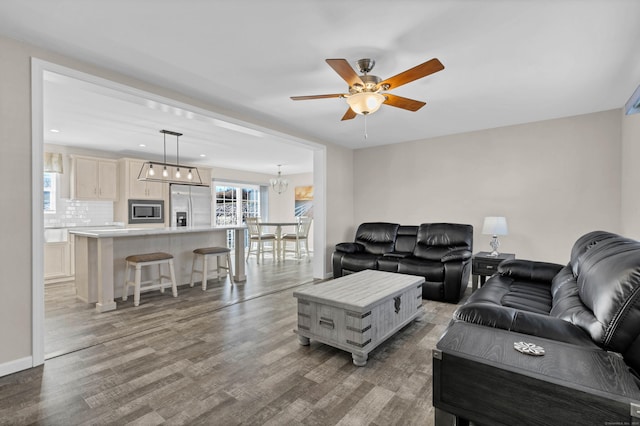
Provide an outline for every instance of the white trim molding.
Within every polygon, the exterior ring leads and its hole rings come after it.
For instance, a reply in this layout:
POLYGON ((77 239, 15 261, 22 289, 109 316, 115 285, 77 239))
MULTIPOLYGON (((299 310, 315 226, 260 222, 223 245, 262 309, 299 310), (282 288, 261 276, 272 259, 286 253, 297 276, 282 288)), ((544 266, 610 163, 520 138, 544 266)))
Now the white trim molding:
POLYGON ((45 355, 44 340, 44 228, 43 195, 43 146, 44 142, 43 131, 43 108, 44 74, 46 63, 36 58, 31 58, 31 79, 32 141, 32 354, 30 358, 33 367, 43 364, 45 355))
POLYGON ((29 356, 4 363, 0 364, 0 377, 1 377, 31 368, 37 365, 33 363, 33 358, 29 356))

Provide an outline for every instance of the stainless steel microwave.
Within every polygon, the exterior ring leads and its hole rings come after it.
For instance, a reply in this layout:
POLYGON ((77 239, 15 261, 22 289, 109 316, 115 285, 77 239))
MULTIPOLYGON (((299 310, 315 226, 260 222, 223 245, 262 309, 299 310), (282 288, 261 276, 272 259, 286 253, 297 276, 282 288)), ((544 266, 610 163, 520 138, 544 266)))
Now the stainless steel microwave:
POLYGON ((128 223, 131 224, 154 223, 164 223, 164 200, 140 200, 128 199, 128 208, 129 214, 128 223))

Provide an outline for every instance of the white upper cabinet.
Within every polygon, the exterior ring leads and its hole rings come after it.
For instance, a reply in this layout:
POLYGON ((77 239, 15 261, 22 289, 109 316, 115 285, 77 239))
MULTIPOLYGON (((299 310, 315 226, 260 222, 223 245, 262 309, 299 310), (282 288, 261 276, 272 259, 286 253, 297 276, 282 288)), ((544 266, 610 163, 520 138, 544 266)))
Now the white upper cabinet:
POLYGON ((111 160, 88 157, 72 156, 71 181, 71 198, 75 199, 92 200, 107 200, 116 201, 118 198, 117 181, 118 176, 118 164, 116 160, 111 160))
POLYGON ((142 161, 126 159, 125 163, 128 170, 127 182, 128 186, 128 199, 154 199, 158 200, 164 198, 163 190, 165 186, 162 182, 140 181, 137 178, 144 162, 142 161))

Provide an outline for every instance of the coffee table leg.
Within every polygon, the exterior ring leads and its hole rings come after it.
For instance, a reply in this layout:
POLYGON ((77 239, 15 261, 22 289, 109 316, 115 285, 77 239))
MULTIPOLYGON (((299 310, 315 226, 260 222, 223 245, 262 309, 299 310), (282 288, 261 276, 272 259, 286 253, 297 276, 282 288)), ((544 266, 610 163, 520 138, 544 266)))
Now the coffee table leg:
POLYGON ((361 354, 352 353, 353 363, 355 365, 361 367, 366 365, 368 357, 368 354, 360 355, 361 354))
POLYGON ((299 344, 305 346, 306 346, 310 345, 310 339, 307 337, 300 335, 298 335, 299 344))

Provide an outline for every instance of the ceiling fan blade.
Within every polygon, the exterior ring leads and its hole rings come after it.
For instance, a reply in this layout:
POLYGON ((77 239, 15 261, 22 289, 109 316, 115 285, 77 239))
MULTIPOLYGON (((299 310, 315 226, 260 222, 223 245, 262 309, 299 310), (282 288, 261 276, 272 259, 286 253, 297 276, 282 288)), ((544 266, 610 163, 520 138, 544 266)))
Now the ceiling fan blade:
POLYGON ((442 64, 436 57, 430 60, 380 82, 376 87, 381 87, 385 85, 390 86, 384 90, 394 89, 400 86, 429 75, 444 69, 442 64))
POLYGON ((326 59, 326 61, 348 84, 351 88, 354 84, 358 84, 364 87, 364 84, 360 77, 345 59, 326 59))
POLYGON ((386 100, 382 103, 392 106, 412 111, 417 111, 427 103, 395 95, 388 93, 384 93, 386 100))
POLYGON ((327 94, 323 95, 317 95, 299 96, 295 96, 289 97, 293 100, 303 100, 316 99, 333 98, 337 98, 347 96, 344 94, 327 94))
POLYGON ((348 109, 342 118, 341 121, 347 120, 355 118, 357 114, 349 107, 348 109))

